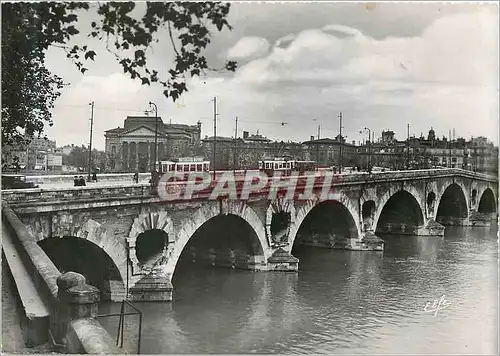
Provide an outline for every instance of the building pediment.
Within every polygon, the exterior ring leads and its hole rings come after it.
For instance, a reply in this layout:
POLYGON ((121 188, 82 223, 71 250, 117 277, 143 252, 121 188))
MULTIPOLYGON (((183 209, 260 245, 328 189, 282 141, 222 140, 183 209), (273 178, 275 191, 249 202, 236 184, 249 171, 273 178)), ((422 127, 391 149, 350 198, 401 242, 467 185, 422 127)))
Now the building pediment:
MULTIPOLYGON (((128 130, 120 134, 121 137, 131 137, 131 136, 135 137, 139 136, 148 137, 154 137, 155 135, 155 130, 150 128, 150 127, 143 125, 140 126, 129 130, 128 130)), ((158 137, 166 137, 166 135, 159 130, 158 131, 158 137)))

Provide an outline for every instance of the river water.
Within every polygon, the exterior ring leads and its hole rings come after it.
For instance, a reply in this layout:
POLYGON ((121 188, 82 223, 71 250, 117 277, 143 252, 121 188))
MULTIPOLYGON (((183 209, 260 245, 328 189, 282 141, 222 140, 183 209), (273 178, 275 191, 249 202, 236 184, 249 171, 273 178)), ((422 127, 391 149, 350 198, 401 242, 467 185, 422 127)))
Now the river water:
MULTIPOLYGON (((446 229, 445 237, 426 237, 396 236, 386 237, 385 252, 363 252, 307 248, 303 248, 293 252, 300 259, 299 273, 256 273, 223 269, 182 269, 174 276, 174 303, 135 303, 144 312, 141 353, 155 354, 160 353, 234 353, 399 354, 496 354, 498 350, 498 260, 497 230, 496 225, 490 228, 475 228, 452 227, 446 229), (446 300, 438 312, 427 309, 436 299, 446 300)), ((126 321, 125 346, 130 352, 136 352, 138 317, 132 316, 126 321)), ((102 318, 101 321, 112 334, 116 332, 117 318, 102 318)), ((119 311, 118 303, 101 304, 100 313, 119 311)))

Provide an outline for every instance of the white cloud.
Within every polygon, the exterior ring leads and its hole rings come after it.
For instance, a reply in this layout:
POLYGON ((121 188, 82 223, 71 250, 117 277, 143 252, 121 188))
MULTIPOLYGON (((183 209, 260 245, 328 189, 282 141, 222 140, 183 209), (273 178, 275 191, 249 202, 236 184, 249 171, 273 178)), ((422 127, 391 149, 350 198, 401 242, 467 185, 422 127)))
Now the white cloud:
POLYGON ((251 60, 260 57, 268 53, 269 47, 269 43, 265 38, 253 36, 248 36, 240 39, 233 47, 229 49, 227 55, 229 59, 240 60, 251 60))
MULTIPOLYGON (((485 135, 497 142, 498 52, 498 17, 491 12, 480 11, 469 14, 454 14, 437 20, 418 37, 374 39, 364 35, 356 29, 334 25, 290 35, 277 41, 271 53, 266 57, 249 62, 240 69, 233 80, 225 85, 244 84, 250 86, 244 91, 247 97, 260 96, 271 92, 280 98, 279 104, 260 109, 269 121, 293 120, 307 123, 310 117, 329 117, 330 127, 335 127, 331 118, 337 116, 332 112, 344 110, 347 124, 354 133, 357 125, 362 126, 362 120, 368 120, 377 131, 390 127, 396 129, 400 137, 404 137, 406 122, 410 123, 415 133, 426 132, 432 126, 444 135, 453 127, 460 136, 485 135)), ((271 136, 287 134, 294 139, 309 137, 300 130, 277 130, 270 127, 267 131, 271 136)), ((230 94, 222 100, 234 101, 235 94, 230 94)), ((308 125, 312 131, 314 126, 308 125)))
MULTIPOLYGON (((195 78, 188 83, 188 91, 175 105, 161 96, 161 89, 143 87, 120 74, 83 80, 76 85, 57 102, 83 102, 84 106, 92 98, 104 102, 115 102, 123 108, 144 108, 149 100, 155 100, 164 119, 194 124, 198 119, 202 120, 204 134, 212 135, 212 97, 218 96, 219 128, 218 135, 231 136, 234 131, 234 118, 238 115, 240 131, 258 131, 274 139, 305 140, 316 133, 318 123, 311 120, 318 117, 322 125, 322 136, 335 136, 338 131, 338 111, 344 112, 344 128, 349 140, 360 140, 359 129, 368 126, 378 134, 384 129, 394 129, 399 138, 406 137, 406 124, 411 123, 411 131, 418 135, 433 126, 439 135, 447 134, 449 129, 455 128, 458 136, 484 135, 498 143, 498 15, 492 11, 472 11, 437 18, 420 36, 375 39, 354 28, 336 24, 314 28, 283 36, 270 45, 265 38, 245 36, 227 52, 230 58, 240 58, 240 67, 233 77, 195 78), (282 121, 289 122, 286 126, 278 125, 282 121)), ((64 118, 78 114, 57 105, 55 118, 59 135, 65 140, 77 142, 76 137, 87 129, 88 107, 79 114, 78 124, 64 118)), ((121 125, 127 114, 137 114, 137 112, 102 112, 96 136, 104 144, 103 131, 121 125)))

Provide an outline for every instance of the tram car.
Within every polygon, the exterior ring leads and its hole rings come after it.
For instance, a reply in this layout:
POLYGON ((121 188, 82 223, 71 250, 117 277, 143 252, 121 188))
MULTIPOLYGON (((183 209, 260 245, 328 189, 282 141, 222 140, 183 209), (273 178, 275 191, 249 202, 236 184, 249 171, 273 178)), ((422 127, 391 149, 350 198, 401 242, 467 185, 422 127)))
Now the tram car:
POLYGON ((299 172, 299 174, 310 171, 317 171, 317 165, 315 161, 301 161, 292 159, 282 158, 273 158, 275 159, 270 159, 259 161, 259 170, 264 172, 270 176, 274 174, 274 172, 282 172, 281 175, 289 175, 293 172, 299 172))
POLYGON ((184 178, 175 180, 187 180, 188 173, 197 172, 195 173, 204 172, 209 172, 210 166, 210 161, 206 161, 202 158, 192 157, 194 158, 189 157, 187 158, 180 158, 175 160, 169 161, 160 161, 159 164, 161 174, 170 173, 168 172, 184 173, 184 178))

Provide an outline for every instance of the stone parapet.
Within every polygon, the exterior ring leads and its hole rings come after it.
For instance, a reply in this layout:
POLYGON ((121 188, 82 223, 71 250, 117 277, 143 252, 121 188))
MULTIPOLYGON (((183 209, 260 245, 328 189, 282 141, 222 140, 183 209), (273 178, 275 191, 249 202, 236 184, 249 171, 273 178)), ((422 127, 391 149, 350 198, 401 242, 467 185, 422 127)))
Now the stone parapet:
POLYGON ((115 342, 111 336, 96 319, 88 318, 77 319, 70 322, 66 338, 67 342, 67 352, 75 354, 125 354, 124 350, 119 349, 115 344, 115 342))
POLYGON ((98 289, 92 286, 87 284, 84 276, 75 272, 66 272, 58 277, 57 281, 58 291, 58 307, 54 311, 54 319, 56 322, 53 328, 53 334, 56 342, 66 346, 66 353, 113 353, 118 354, 123 352, 116 346, 114 341, 104 328, 100 325, 96 318, 98 314, 98 305, 100 298, 100 293, 98 289))

